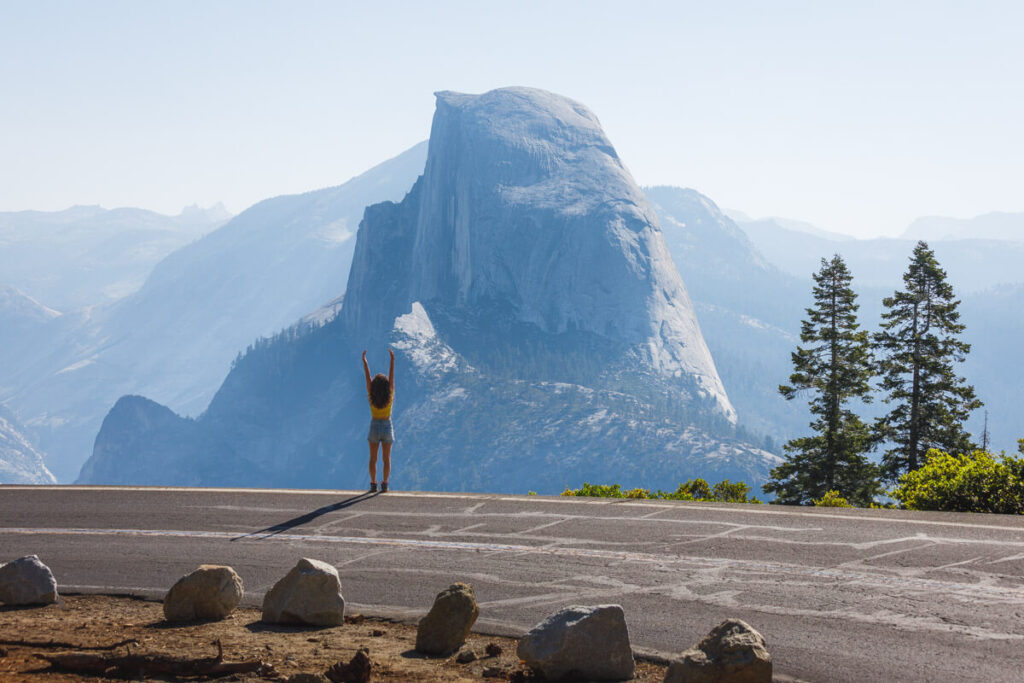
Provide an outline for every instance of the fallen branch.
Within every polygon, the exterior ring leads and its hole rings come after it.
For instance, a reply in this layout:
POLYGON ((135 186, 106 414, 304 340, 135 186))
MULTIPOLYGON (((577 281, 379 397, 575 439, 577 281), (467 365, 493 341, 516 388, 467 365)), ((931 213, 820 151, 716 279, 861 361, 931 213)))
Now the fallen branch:
POLYGON ((138 645, 140 642, 134 639, 129 639, 106 645, 93 645, 77 644, 61 641, 49 640, 51 641, 41 641, 6 639, 0 639, 0 645, 29 647, 34 648, 65 649, 90 650, 98 650, 105 651, 114 650, 120 647, 134 644, 138 645))
POLYGON ((206 658, 182 658, 160 655, 129 654, 124 656, 75 653, 47 655, 42 653, 36 656, 50 663, 52 668, 73 673, 102 675, 108 677, 138 679, 156 675, 191 676, 215 677, 246 673, 254 673, 261 676, 277 676, 273 666, 258 660, 252 661, 224 662, 221 642, 217 640, 218 656, 206 658))

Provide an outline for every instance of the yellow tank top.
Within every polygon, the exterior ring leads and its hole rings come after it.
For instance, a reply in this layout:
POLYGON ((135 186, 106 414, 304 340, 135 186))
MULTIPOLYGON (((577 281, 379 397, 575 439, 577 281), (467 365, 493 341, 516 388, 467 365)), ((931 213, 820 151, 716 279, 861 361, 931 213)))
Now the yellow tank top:
MULTIPOLYGON (((391 416, 392 407, 394 398, 394 392, 392 391, 391 397, 386 405, 382 408, 378 408, 373 405, 372 400, 370 400, 371 415, 372 419, 389 419, 391 416)), ((370 398, 368 393, 368 400, 370 398)))

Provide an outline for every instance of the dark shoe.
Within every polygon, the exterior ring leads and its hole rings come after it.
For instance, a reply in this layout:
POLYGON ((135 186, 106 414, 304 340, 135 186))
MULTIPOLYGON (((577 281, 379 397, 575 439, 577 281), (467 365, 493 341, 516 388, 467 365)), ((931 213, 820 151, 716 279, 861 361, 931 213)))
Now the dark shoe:
MULTIPOLYGON (((376 482, 371 482, 369 491, 372 492, 377 492, 378 488, 378 486, 376 482)), ((386 491, 386 486, 385 489, 386 491)))
POLYGON ((381 485, 381 492, 388 492, 388 483, 384 481, 381 485))

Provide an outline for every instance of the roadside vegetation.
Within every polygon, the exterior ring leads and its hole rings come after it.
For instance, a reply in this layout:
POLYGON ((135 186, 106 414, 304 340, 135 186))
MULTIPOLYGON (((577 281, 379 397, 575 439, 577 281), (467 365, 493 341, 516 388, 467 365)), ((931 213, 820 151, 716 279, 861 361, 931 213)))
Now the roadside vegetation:
POLYGON ((578 489, 567 489, 560 495, 567 496, 610 498, 653 499, 710 502, 751 503, 760 504, 762 501, 750 496, 751 487, 743 482, 731 482, 726 479, 711 486, 705 479, 697 478, 680 484, 675 491, 651 490, 643 488, 636 488, 625 490, 619 484, 601 485, 585 483, 578 489))

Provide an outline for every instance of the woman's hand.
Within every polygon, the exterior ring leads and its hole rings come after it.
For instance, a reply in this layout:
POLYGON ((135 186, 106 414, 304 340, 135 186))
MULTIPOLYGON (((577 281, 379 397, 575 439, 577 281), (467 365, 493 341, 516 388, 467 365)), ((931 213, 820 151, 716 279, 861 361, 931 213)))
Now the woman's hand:
POLYGON ((365 362, 366 358, 366 355, 367 351, 365 350, 363 350, 362 354, 362 358, 365 362))
POLYGON ((394 357, 394 353, 393 351, 389 346, 388 351, 389 353, 392 360, 394 357))

